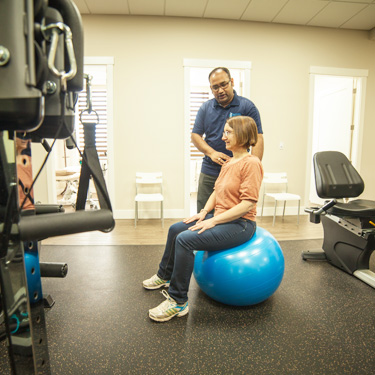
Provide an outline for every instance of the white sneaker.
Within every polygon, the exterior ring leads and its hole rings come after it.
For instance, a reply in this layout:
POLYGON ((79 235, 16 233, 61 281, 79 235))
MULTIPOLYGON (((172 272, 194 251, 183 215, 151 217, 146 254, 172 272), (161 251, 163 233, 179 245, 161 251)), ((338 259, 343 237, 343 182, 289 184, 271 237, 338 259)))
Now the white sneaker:
POLYGON ((160 278, 155 274, 149 279, 143 281, 143 287, 147 289, 157 289, 163 287, 163 286, 168 288, 170 283, 170 281, 168 280, 164 280, 160 278))
POLYGON ((177 302, 169 296, 169 294, 163 289, 162 294, 166 297, 166 301, 162 302, 160 305, 153 309, 149 309, 149 316, 152 320, 160 322, 164 322, 169 320, 173 318, 174 316, 181 317, 185 315, 189 312, 188 301, 181 305, 177 304, 177 302))

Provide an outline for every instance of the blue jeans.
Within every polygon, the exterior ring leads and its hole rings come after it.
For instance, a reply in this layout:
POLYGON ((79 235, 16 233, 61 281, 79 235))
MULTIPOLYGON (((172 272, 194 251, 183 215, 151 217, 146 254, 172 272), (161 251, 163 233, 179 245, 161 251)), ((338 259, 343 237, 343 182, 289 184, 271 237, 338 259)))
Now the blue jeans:
MULTIPOLYGON (((185 303, 188 299, 188 292, 190 281, 194 266, 194 250, 211 251, 215 251, 227 249, 240 245, 251 239, 255 232, 256 228, 256 222, 239 218, 231 222, 220 224, 199 234, 198 231, 191 231, 187 229, 195 224, 195 222, 188 224, 181 222, 172 225, 169 229, 165 250, 157 274, 161 278, 165 280, 170 280, 169 294, 178 304, 185 303)), ((210 218, 214 215, 207 215, 206 219, 210 218)))

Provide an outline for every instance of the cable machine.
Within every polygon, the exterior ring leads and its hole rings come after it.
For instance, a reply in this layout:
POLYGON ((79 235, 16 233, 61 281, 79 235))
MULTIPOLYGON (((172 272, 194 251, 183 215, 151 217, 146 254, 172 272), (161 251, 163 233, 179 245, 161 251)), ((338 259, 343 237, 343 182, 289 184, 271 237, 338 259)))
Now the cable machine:
POLYGON ((2 0, 0 15, 0 232, 0 287, 1 291, 0 322, 0 339, 6 339, 11 374, 51 374, 41 277, 50 275, 55 276, 58 272, 54 265, 41 265, 39 261, 39 241, 49 237, 96 230, 109 231, 115 227, 110 202, 102 173, 97 168, 94 152, 86 148, 82 158, 82 183, 80 205, 85 199, 87 175, 92 176, 100 194, 101 209, 87 212, 80 206, 80 211, 69 213, 62 212, 56 205, 35 205, 33 201, 35 182, 47 161, 56 139, 70 139, 75 142, 73 137, 75 114, 75 105, 78 94, 83 88, 83 31, 82 22, 78 9, 72 0, 2 0), (46 148, 47 154, 35 178, 32 173, 32 155, 24 152, 22 143, 26 141, 41 143, 46 148), (45 138, 54 139, 50 148, 45 138))

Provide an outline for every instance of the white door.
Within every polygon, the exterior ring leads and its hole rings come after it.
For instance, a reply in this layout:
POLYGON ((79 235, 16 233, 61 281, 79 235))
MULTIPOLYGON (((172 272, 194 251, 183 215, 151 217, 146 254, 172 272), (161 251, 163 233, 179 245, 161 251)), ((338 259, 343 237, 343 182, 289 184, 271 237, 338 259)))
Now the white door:
POLYGON ((358 135, 360 119, 358 113, 361 106, 361 93, 355 90, 360 80, 354 77, 346 76, 315 75, 313 81, 314 88, 313 111, 313 126, 311 151, 311 157, 310 190, 309 199, 311 203, 321 204, 324 201, 318 197, 316 193, 314 173, 312 165, 312 157, 316 152, 323 151, 339 151, 345 154, 347 157, 352 159, 354 165, 356 165, 356 155, 352 153, 352 149, 357 150, 358 135))

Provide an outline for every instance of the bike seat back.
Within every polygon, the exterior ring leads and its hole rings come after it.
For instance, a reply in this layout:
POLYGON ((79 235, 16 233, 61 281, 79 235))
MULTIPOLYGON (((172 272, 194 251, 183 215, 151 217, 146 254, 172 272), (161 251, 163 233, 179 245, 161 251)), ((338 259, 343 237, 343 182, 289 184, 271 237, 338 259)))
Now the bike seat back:
POLYGON ((320 198, 335 199, 349 198, 358 197, 364 190, 364 181, 348 159, 343 153, 336 151, 323 151, 315 154, 313 158, 315 176, 315 180, 317 193, 320 198))

